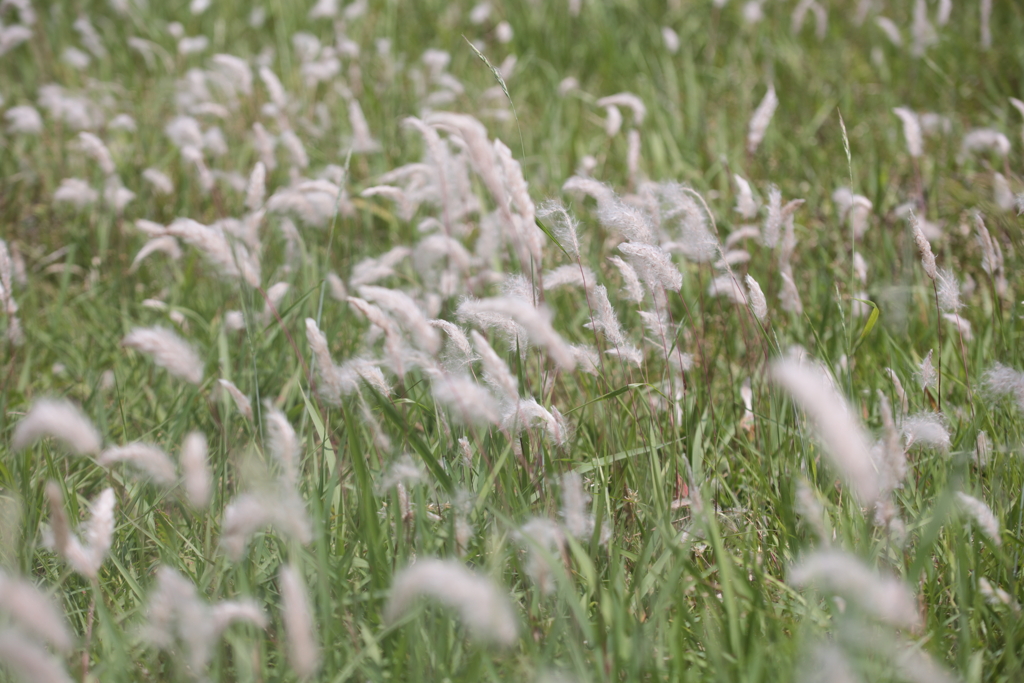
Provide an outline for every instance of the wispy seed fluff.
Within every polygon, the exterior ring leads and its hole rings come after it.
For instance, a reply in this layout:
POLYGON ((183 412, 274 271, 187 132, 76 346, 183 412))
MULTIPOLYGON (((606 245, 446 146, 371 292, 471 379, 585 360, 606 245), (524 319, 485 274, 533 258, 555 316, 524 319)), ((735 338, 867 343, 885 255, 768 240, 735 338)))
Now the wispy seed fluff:
POLYGON ((457 561, 425 558, 399 572, 395 577, 384 613, 386 622, 392 623, 410 611, 421 597, 428 597, 458 612, 471 637, 503 646, 511 646, 516 642, 518 634, 517 618, 507 595, 490 579, 472 571, 457 561))
POLYGON ((880 487, 877 474, 873 465, 867 438, 851 408, 837 392, 820 369, 794 360, 776 360, 772 365, 771 373, 773 380, 787 391, 812 420, 828 454, 862 505, 869 506, 877 499, 880 487))
POLYGON ((979 529, 997 546, 1001 545, 1000 526, 998 519, 988 505, 983 501, 962 492, 957 492, 957 498, 959 503, 964 510, 973 520, 979 529))
POLYGON ((747 150, 751 155, 758 149, 765 135, 779 102, 773 85, 769 87, 765 95, 750 119, 747 138, 747 150))
POLYGON ((983 377, 983 382, 987 391, 995 396, 1012 395, 1016 401, 1019 409, 1024 411, 1024 373, 999 363, 997 363, 986 372, 983 377))
POLYGON ((573 258, 579 258, 580 249, 578 238, 578 223, 559 200, 551 200, 538 207, 537 218, 544 220, 550 218, 554 226, 554 233, 563 249, 573 258))
POLYGON ((203 433, 196 431, 188 433, 182 443, 179 457, 186 495, 190 503, 197 509, 204 509, 208 506, 211 495, 212 480, 207 459, 208 449, 206 437, 203 433))
POLYGON ((763 323, 767 320, 768 308, 766 298, 759 284, 751 275, 747 274, 745 279, 748 291, 748 299, 751 309, 758 321, 763 323))
POLYGON ((294 429, 283 412, 277 409, 268 401, 265 405, 264 419, 266 428, 267 449, 282 468, 282 478, 288 485, 293 487, 297 484, 299 459, 301 454, 299 441, 294 429))
POLYGON ((155 363, 164 368, 172 375, 197 385, 201 383, 203 378, 203 363, 196 351, 190 345, 169 329, 158 326, 149 328, 136 328, 122 339, 122 344, 152 356, 155 363))
POLYGON ((65 400, 40 399, 35 402, 22 420, 15 427, 11 440, 11 448, 16 451, 24 449, 39 439, 48 436, 55 437, 74 453, 80 455, 99 452, 101 447, 101 437, 92 423, 77 406, 65 400))
POLYGON ((72 679, 68 676, 62 664, 43 647, 33 640, 11 628, 0 630, 0 660, 8 670, 14 673, 21 681, 36 683, 71 683, 72 679))
POLYGON ((55 481, 49 481, 45 489, 50 508, 50 522, 53 535, 54 550, 68 562, 75 571, 90 580, 95 580, 112 543, 114 528, 114 509, 116 501, 113 489, 107 488, 92 502, 90 519, 82 526, 84 543, 72 533, 64 508, 64 501, 60 486, 55 481))
POLYGON ((462 319, 472 318, 480 314, 494 313, 510 318, 523 327, 532 343, 545 348, 553 361, 564 371, 571 371, 575 366, 575 358, 570 347, 551 325, 551 312, 547 309, 538 309, 527 301, 512 296, 462 301, 457 310, 457 315, 462 319))
POLYGON ((103 451, 96 460, 100 465, 108 468, 119 462, 124 462, 147 475, 155 483, 161 485, 172 485, 176 479, 176 471, 173 463, 167 454, 160 448, 151 444, 140 442, 134 442, 125 445, 112 447, 103 451))
POLYGON ((316 629, 310 609, 306 587, 299 571, 293 565, 282 565, 279 572, 279 582, 282 604, 282 613, 287 639, 289 660, 293 670, 300 679, 309 678, 315 674, 320 664, 320 648, 315 635, 316 629))
POLYGON ((247 396, 241 392, 235 384, 229 380, 222 378, 218 380, 218 386, 230 395, 239 411, 247 420, 253 420, 253 412, 251 402, 247 396))
POLYGON ((45 641, 61 652, 70 651, 72 644, 72 639, 63 613, 57 604, 30 582, 7 574, 0 569, 0 611, 10 615, 18 626, 39 639, 45 641))
POLYGON ((733 176, 737 186, 737 203, 734 209, 744 220, 751 220, 755 218, 759 209, 758 205, 753 195, 749 182, 737 174, 733 176))
POLYGON ((858 558, 843 551, 827 549, 812 552, 802 557, 790 568, 787 579, 788 583, 798 587, 813 587, 839 596, 880 620, 898 627, 912 628, 921 624, 915 597, 903 581, 895 577, 881 575, 861 562, 858 558))
POLYGON ((671 291, 679 291, 682 285, 682 275, 665 251, 659 247, 648 244, 630 242, 621 244, 617 247, 627 258, 652 292, 662 288, 671 291))
POLYGON ((921 227, 920 222, 915 214, 911 211, 910 218, 910 223, 916 245, 919 250, 922 266, 927 276, 933 281, 937 279, 938 275, 935 258, 930 245, 921 227))
POLYGON ((893 109, 893 113, 899 117, 903 125, 903 130, 908 152, 911 157, 918 158, 922 156, 923 152, 923 140, 920 122, 918 115, 913 111, 904 107, 898 107, 893 109))

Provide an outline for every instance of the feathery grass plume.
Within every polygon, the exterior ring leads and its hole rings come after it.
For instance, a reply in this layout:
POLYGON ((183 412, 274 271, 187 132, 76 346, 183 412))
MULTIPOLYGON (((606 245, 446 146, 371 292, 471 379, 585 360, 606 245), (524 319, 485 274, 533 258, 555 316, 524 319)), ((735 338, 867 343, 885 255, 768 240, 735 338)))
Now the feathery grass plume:
POLYGON ((12 107, 5 112, 4 117, 7 122, 7 132, 12 135, 39 135, 42 131, 44 127, 43 119, 34 107, 27 105, 12 107))
POLYGON ((251 402, 248 397, 239 390, 236 385, 229 380, 222 378, 217 380, 219 386, 230 395, 240 413, 247 419, 251 421, 253 418, 253 414, 251 402))
POLYGON ((551 312, 545 308, 536 308, 530 302, 514 296, 504 296, 475 300, 465 300, 458 306, 457 314, 460 319, 473 319, 481 314, 496 314, 510 318, 523 328, 532 343, 546 349, 549 356, 561 370, 568 372, 575 367, 575 359, 569 346, 553 328, 551 324, 551 312))
MULTIPOLYGON (((384 335, 384 350, 392 371, 399 377, 404 376, 405 372, 406 359, 409 355, 403 345, 401 335, 397 325, 377 306, 361 298, 349 296, 346 302, 364 316, 370 324, 381 330, 384 335)), ((440 338, 434 329, 430 327, 433 339, 437 341, 438 349, 440 344, 440 338)), ((429 321, 426 316, 420 311, 424 321, 429 321)))
POLYGON ((45 491, 50 507, 54 550, 70 564, 73 570, 90 580, 95 580, 112 543, 114 528, 114 509, 116 501, 112 488, 105 489, 90 505, 91 513, 89 521, 83 525, 82 530, 85 540, 85 544, 72 532, 63 506, 64 502, 60 486, 55 481, 49 481, 45 491))
POLYGON ((408 332, 415 341, 416 345, 432 355, 436 355, 440 351, 442 342, 438 331, 430 324, 430 320, 412 298, 403 292, 382 287, 368 285, 359 287, 359 293, 361 298, 380 307, 392 315, 408 332))
POLYGON ((312 539, 312 533, 303 500, 292 490, 250 492, 236 496, 225 509, 222 522, 220 544, 231 561, 237 562, 242 558, 251 537, 262 528, 269 526, 274 528, 277 532, 296 540, 303 544, 308 544, 312 539))
POLYGON ((898 107, 893 109, 893 113, 901 120, 908 153, 911 157, 916 159, 921 157, 923 153, 923 139, 919 116, 912 110, 905 107, 898 107))
POLYGON ((165 254, 173 260, 179 260, 183 254, 177 241, 174 237, 167 235, 155 237, 147 241, 135 256, 132 262, 128 272, 133 273, 137 270, 142 261, 154 253, 160 252, 165 254))
POLYGON ((448 339, 443 356, 442 364, 447 371, 452 372, 460 370, 468 364, 476 360, 476 356, 468 338, 462 328, 448 321, 440 319, 430 320, 432 326, 444 331, 448 339))
POLYGON ((759 206, 753 195, 749 182, 735 173, 733 177, 737 187, 737 203, 734 209, 744 220, 751 220, 755 218, 759 210, 759 206))
POLYGON ((103 467, 109 468, 119 462, 125 462, 146 475, 156 484, 168 486, 174 483, 176 479, 176 471, 173 463, 169 457, 162 449, 155 445, 141 442, 134 442, 121 446, 116 446, 105 449, 96 460, 103 467))
POLYGON ((164 565, 157 570, 156 586, 150 591, 146 622, 142 634, 144 639, 161 649, 176 653, 182 648, 186 667, 195 678, 201 677, 212 656, 215 644, 225 629, 234 621, 244 621, 264 629, 268 624, 266 616, 255 603, 244 601, 223 601, 211 606, 201 600, 194 585, 172 568, 164 565))
POLYGON ((864 564, 856 557, 843 551, 832 549, 822 549, 805 554, 789 568, 787 582, 796 587, 813 587, 839 596, 881 621, 903 628, 914 628, 920 625, 920 616, 917 610, 916 599, 904 581, 895 577, 882 575, 864 564))
POLYGON ((545 273, 543 279, 544 290, 548 291, 565 286, 574 286, 587 289, 595 285, 596 280, 595 274, 588 267, 577 264, 565 264, 545 273))
POLYGON ((911 210, 910 215, 910 224, 916 245, 919 251, 922 266, 927 276, 933 281, 937 279, 938 275, 935 259, 930 244, 921 228, 920 223, 915 213, 911 210))
POLYGON ((863 683, 853 664, 849 660, 843 648, 832 642, 816 642, 809 654, 802 655, 797 678, 797 683, 863 683))
POLYGON ((779 272, 782 280, 782 286, 779 293, 779 299, 783 310, 797 315, 801 315, 803 311, 802 301, 792 276, 791 269, 787 268, 779 272))
POLYGON ((14 629, 8 628, 0 631, 0 661, 7 670, 13 673, 25 683, 72 683, 72 680, 61 663, 43 647, 14 629))
POLYGON ((623 119, 620 109, 614 105, 609 105, 604 107, 605 111, 605 120, 604 127, 606 135, 610 138, 616 136, 621 130, 623 119))
POLYGON ((747 152, 752 155, 758 148, 763 140, 768 127, 779 103, 774 86, 770 85, 766 93, 750 119, 747 137, 747 152))
POLYGON ((500 420, 500 410, 497 402, 487 389, 473 381, 470 377, 460 374, 451 374, 436 370, 428 371, 431 381, 431 391, 435 401, 450 410, 454 416, 463 424, 498 424, 500 420))
POLYGON ((1012 395, 1020 410, 1024 411, 1024 373, 997 362, 984 373, 982 381, 987 391, 994 396, 1012 395))
POLYGON ((204 225, 194 220, 186 218, 178 218, 167 226, 167 233, 180 239, 199 250, 210 264, 217 268, 219 274, 224 277, 241 279, 251 286, 256 287, 260 284, 258 260, 240 243, 233 249, 221 228, 204 225))
POLYGON ((950 448, 950 435, 944 417, 937 413, 919 413, 904 418, 901 425, 901 429, 906 441, 906 448, 911 448, 914 444, 946 451, 950 448))
POLYGON ((960 289, 959 284, 952 270, 948 269, 940 269, 936 272, 938 276, 936 280, 939 304, 942 311, 948 313, 956 313, 962 306, 960 298, 960 289))
POLYGON ((932 362, 933 350, 929 350, 919 366, 919 371, 916 375, 922 389, 926 391, 937 385, 938 375, 932 362))
MULTIPOLYGON (((573 536, 582 540, 588 540, 593 533, 595 524, 595 519, 587 510, 590 500, 590 496, 584 492, 581 477, 577 472, 570 472, 562 475, 561 488, 561 514, 566 530, 573 536)), ((602 532, 602 543, 610 534, 610 530, 606 527, 602 532)))
POLYGON ((170 195, 174 193, 174 185, 172 180, 166 174, 155 168, 147 168, 142 172, 141 177, 151 185, 155 194, 170 195))
POLYGON ((164 368, 172 375, 197 385, 202 384, 203 374, 203 363, 196 351, 173 331, 163 327, 158 326, 149 328, 135 328, 123 338, 122 345, 132 348, 151 356, 157 365, 164 368))
POLYGON ((982 252, 982 269, 992 277, 996 291, 999 296, 1005 296, 1007 289, 1007 281, 1005 275, 1003 254, 998 241, 993 239, 986 227, 981 212, 974 212, 973 217, 977 234, 976 238, 982 252))
POLYGON ((64 614, 53 600, 38 589, 33 583, 7 574, 0 569, 0 612, 8 614, 21 629, 41 640, 45 641, 61 652, 67 653, 72 648, 72 639, 64 614))
POLYGON ((826 451, 862 505, 868 506, 878 498, 880 486, 871 457, 867 439, 858 420, 850 407, 828 380, 822 370, 795 360, 779 359, 772 363, 771 375, 774 382, 784 388, 812 420, 820 437, 826 446, 826 451))
POLYGON ((620 293, 625 300, 636 303, 641 303, 644 298, 644 290, 641 284, 638 274, 634 268, 620 257, 616 256, 612 256, 607 259, 618 269, 623 279, 623 287, 620 293))
POLYGON ((745 280, 748 292, 748 299, 753 313, 759 322, 763 323, 766 321, 768 313, 768 305, 764 294, 758 282, 749 274, 747 274, 745 280))
POLYGON ((78 134, 77 140, 79 149, 87 156, 97 163, 104 175, 109 176, 115 175, 116 167, 110 152, 105 143, 94 134, 83 131, 78 134))
POLYGON ((496 138, 493 143, 496 158, 500 164, 509 196, 522 220, 513 223, 515 231, 513 237, 525 245, 538 267, 542 259, 543 235, 536 225, 536 209, 528 191, 528 185, 523 176, 520 164, 513 157, 508 147, 496 138))
POLYGON ((265 408, 264 417, 266 432, 266 443, 267 449, 276 461, 281 465, 283 473, 283 479, 288 486, 293 488, 297 485, 299 461, 301 454, 300 444, 294 429, 283 412, 274 407, 269 400, 264 403, 265 408))
POLYGON ((851 189, 846 187, 840 187, 833 192, 832 199, 837 209, 839 220, 847 222, 856 239, 861 239, 868 229, 868 221, 874 205, 867 197, 853 193, 851 189))
POLYGON ((603 226, 614 231, 630 242, 651 245, 656 244, 657 240, 649 216, 639 209, 626 203, 612 195, 608 200, 598 205, 598 219, 603 226))
POLYGON ((279 571, 279 584, 282 603, 281 607, 287 640, 289 661, 293 670, 300 679, 305 679, 314 675, 320 666, 320 648, 316 638, 316 628, 310 608, 307 592, 301 573, 294 565, 283 564, 279 571))
POLYGON ((570 257, 578 259, 580 255, 580 247, 578 237, 578 222, 569 212, 561 201, 556 199, 547 201, 538 208, 536 217, 542 220, 550 218, 554 227, 553 231, 561 246, 570 257))
POLYGON ((514 645, 518 637, 518 620, 507 595, 492 580, 469 569, 457 561, 423 558, 396 574, 392 585, 389 599, 384 611, 385 622, 393 623, 410 612, 421 597, 428 597, 458 612, 471 637, 505 647, 514 645))
POLYGON ((733 274, 729 273, 717 276, 709 283, 708 290, 708 296, 711 297, 723 296, 729 299, 732 303, 745 306, 747 302, 746 292, 733 274))
POLYGON ((608 297, 606 289, 603 285, 597 285, 594 289, 594 303, 595 315, 592 323, 586 323, 584 327, 591 327, 603 333, 608 342, 614 347, 625 346, 627 342, 623 331, 608 297))
POLYGON ((633 125, 638 126, 642 123, 646 115, 646 107, 641 99, 633 93, 627 92, 622 92, 617 94, 601 98, 597 100, 596 105, 600 107, 625 107, 631 109, 633 116, 633 125))
POLYGON ((1001 132, 987 128, 970 130, 963 138, 961 148, 961 160, 971 153, 993 152, 1000 157, 1006 157, 1012 148, 1008 137, 1001 132))
POLYGON ((608 185, 589 177, 579 175, 575 175, 566 180, 562 187, 563 192, 570 192, 593 197, 597 202, 599 212, 603 209, 608 208, 618 201, 615 196, 614 190, 608 185))
POLYGON ((78 178, 63 178, 60 185, 55 191, 53 197, 53 202, 59 204, 64 203, 69 204, 80 210, 95 203, 99 198, 99 194, 96 190, 92 189, 86 181, 78 178))
POLYGON ((527 573, 543 594, 551 594, 555 587, 552 572, 554 563, 551 556, 565 556, 566 548, 566 539, 562 528, 554 521, 544 518, 532 518, 515 532, 515 536, 527 551, 527 563, 525 568, 527 573))
POLYGON ((999 521, 989 506, 983 501, 962 492, 957 492, 957 498, 959 503, 964 510, 972 519, 977 526, 996 546, 1000 546, 1002 542, 1000 536, 1000 526, 999 521))
POLYGON ((343 391, 337 368, 331 357, 326 337, 317 326, 316 321, 311 318, 305 318, 307 341, 310 347, 316 367, 318 380, 317 391, 325 400, 337 404, 340 400, 343 391))
POLYGON ((781 201, 782 197, 781 192, 774 184, 769 187, 769 199, 767 209, 767 213, 762 231, 761 230, 762 243, 769 248, 774 248, 778 242, 783 223, 782 206, 781 201))
POLYGON ((520 456, 520 445, 517 438, 522 431, 540 423, 551 441, 558 446, 564 446, 568 439, 569 432, 564 421, 557 419, 559 415, 556 408, 549 412, 533 398, 528 398, 505 403, 501 421, 501 428, 507 432, 512 440, 513 450, 520 456))
POLYGON ((879 389, 879 411, 882 419, 883 429, 883 434, 874 451, 877 455, 875 460, 882 492, 880 497, 884 497, 897 488, 901 487, 908 471, 907 467, 906 448, 901 437, 901 432, 897 429, 890 404, 884 393, 879 389))
POLYGON ((245 207, 252 211, 259 209, 263 204, 265 199, 266 185, 266 177, 267 169, 265 164, 261 161, 257 161, 250 176, 246 190, 245 207))
POLYGON ((484 377, 488 384, 498 390, 503 401, 508 401, 514 403, 519 400, 518 382, 510 370, 506 362, 497 355, 485 337, 474 330, 471 334, 473 345, 481 360, 484 370, 484 377))
POLYGON ((52 436, 60 441, 72 452, 79 455, 99 453, 102 444, 101 437, 92 423, 78 407, 67 400, 59 399, 39 399, 34 402, 25 417, 20 420, 15 428, 11 438, 11 447, 15 452, 26 448, 41 438, 52 436))
POLYGON ((207 460, 208 449, 206 436, 201 432, 193 431, 186 435, 182 443, 179 456, 186 496, 191 504, 198 509, 204 509, 208 506, 211 496, 212 479, 207 460))
POLYGON ((653 295, 661 289, 678 292, 682 286, 682 275, 669 256, 662 248, 654 245, 637 242, 627 242, 618 245, 618 249, 624 254, 653 295))

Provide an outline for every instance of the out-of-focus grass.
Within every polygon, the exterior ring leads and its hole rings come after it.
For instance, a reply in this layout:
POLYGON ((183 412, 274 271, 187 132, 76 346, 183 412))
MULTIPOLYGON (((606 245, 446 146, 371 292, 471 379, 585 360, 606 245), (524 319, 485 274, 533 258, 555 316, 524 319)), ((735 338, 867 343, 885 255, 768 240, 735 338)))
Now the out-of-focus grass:
MULTIPOLYGON (((1019 367, 1020 312, 1015 301, 994 299, 973 235, 957 230, 965 211, 978 206, 1003 245, 1013 274, 1022 245, 1017 216, 996 212, 987 183, 994 159, 957 162, 960 134, 971 127, 998 127, 1017 145, 1005 164, 1012 175, 1020 165, 1020 120, 1006 100, 1022 94, 1024 10, 1012 3, 995 3, 993 49, 979 50, 977 9, 958 5, 938 44, 919 59, 892 45, 871 20, 855 26, 846 3, 833 3, 827 37, 790 33, 791 2, 767 3, 763 22, 747 25, 736 2, 718 10, 707 3, 591 2, 574 18, 562 2, 501 7, 483 27, 468 24, 469 3, 377 2, 347 32, 361 47, 362 107, 383 152, 352 158, 349 184, 354 194, 382 172, 418 157, 420 142, 399 123, 420 109, 412 78, 404 68, 384 83, 373 40, 388 38, 401 66, 414 67, 427 47, 451 52, 450 70, 467 88, 449 108, 476 114, 502 103, 479 100, 495 82, 462 38, 484 38, 493 64, 514 53, 519 61, 508 86, 520 120, 485 123, 521 160, 535 200, 555 195, 586 154, 596 157, 595 177, 626 187, 625 136, 607 139, 595 98, 628 89, 646 102, 641 171, 649 179, 685 181, 706 195, 723 234, 736 226, 732 172, 748 178, 763 197, 770 182, 807 202, 798 215, 796 269, 805 315, 776 314, 764 331, 738 309, 706 295, 711 269, 688 265, 671 312, 684 323, 683 346, 697 357, 678 418, 650 407, 660 368, 559 379, 552 391, 577 430, 565 450, 533 440, 525 468, 501 434, 443 429, 426 382, 407 377, 395 399, 370 402, 391 438, 394 453, 379 450, 356 405, 328 409, 310 392, 302 319, 316 317, 338 360, 358 353, 360 324, 346 306, 319 294, 328 268, 345 275, 357 260, 414 239, 416 227, 366 203, 328 231, 302 230, 306 254, 277 321, 259 322, 260 294, 217 279, 194 253, 175 264, 155 256, 134 275, 126 269, 143 240, 130 227, 131 218, 212 220, 242 213, 242 194, 201 195, 161 130, 174 111, 175 81, 216 51, 250 57, 272 47, 271 62, 304 116, 320 101, 329 104, 329 132, 310 151, 312 169, 344 161, 348 123, 344 102, 330 87, 303 88, 289 39, 299 29, 331 41, 331 21, 308 22, 305 7, 274 1, 262 29, 247 26, 248 3, 222 2, 194 18, 183 4, 152 4, 139 21, 124 21, 101 3, 41 8, 33 42, 0 58, 0 89, 8 105, 33 102, 38 86, 55 81, 73 89, 113 82, 114 108, 136 117, 138 132, 106 134, 124 182, 139 195, 121 218, 104 209, 78 214, 50 202, 62 177, 80 176, 103 185, 95 166, 67 150, 71 132, 50 124, 39 138, 0 137, 0 219, 4 238, 24 250, 30 284, 16 292, 29 343, 1 348, 0 429, 6 435, 33 398, 57 393, 79 401, 110 444, 146 439, 176 450, 186 432, 199 428, 210 438, 216 488, 210 512, 197 513, 167 493, 42 444, 19 454, 0 444, 0 483, 21 514, 10 565, 56 592, 84 649, 67 660, 72 672, 106 682, 187 678, 173 659, 144 646, 138 633, 155 567, 164 562, 184 573, 210 600, 247 595, 270 607, 271 628, 231 627, 209 671, 213 680, 288 680, 275 577, 282 558, 296 559, 309 580, 324 660, 319 680, 508 680, 561 669, 583 680, 759 681, 791 678, 802 646, 830 630, 837 607, 785 586, 786 566, 815 540, 794 514, 797 481, 805 477, 822 496, 835 542, 905 576, 924 608, 923 647, 966 680, 1018 680, 1022 629, 1012 608, 987 606, 976 589, 979 576, 1005 587, 1019 600, 1022 498, 1020 415, 978 392, 981 373, 995 361, 1019 367), (949 454, 913 450, 913 473, 898 494, 911 540, 903 552, 889 545, 837 483, 793 408, 765 383, 765 361, 798 343, 830 367, 866 423, 877 428, 875 390, 893 393, 882 369, 894 367, 910 393, 911 412, 934 408, 912 378, 930 348, 942 359, 943 405, 954 436, 949 454), (220 512, 237 489, 243 461, 262 452, 261 430, 211 391, 218 376, 283 409, 305 444, 301 491, 314 521, 315 541, 305 548, 260 533, 238 565, 218 551, 220 512), (522 614, 522 638, 511 652, 475 646, 448 613, 430 608, 397 625, 383 624, 381 612, 392 574, 415 557, 456 554, 452 514, 459 490, 467 493, 475 532, 464 558, 510 588, 522 614), (963 314, 975 328, 965 348, 973 393, 968 393, 959 343, 944 325, 939 349, 934 306, 897 205, 913 197, 914 175, 893 106, 948 114, 953 130, 928 142, 921 169, 929 218, 947 222, 938 259, 978 285, 963 314), (613 528, 610 543, 573 541, 553 594, 544 596, 527 580, 514 529, 532 516, 558 517, 560 473, 583 472, 601 526, 613 528), (106 485, 118 492, 117 540, 94 589, 40 547, 46 480, 60 481, 74 515, 106 485), (139 303, 157 295, 187 321, 187 335, 207 361, 207 382, 187 388, 118 344, 127 330, 166 318, 139 303), (850 184, 838 112, 849 130, 854 188, 875 203, 870 231, 857 248, 869 264, 868 295, 881 309, 879 324, 856 345, 865 320, 851 315, 850 243, 830 198, 834 188, 850 184), (397 494, 378 490, 379 473, 401 451, 442 465, 453 486, 447 492, 436 478, 411 490, 412 518, 403 521, 397 494), (84 74, 58 61, 78 11, 88 12, 110 51, 84 74), (1006 527, 1000 548, 967 531, 950 498, 957 489, 982 494, 1006 527), (746 122, 771 81, 781 104, 756 155, 745 154, 746 122), (205 55, 178 57, 165 29, 171 19, 212 39, 205 55), (156 197, 138 177, 147 165, 170 171, 179 189, 171 198, 156 197), (132 35, 155 41, 168 52, 150 69, 123 42, 132 35), (679 501, 685 484, 699 490, 711 511, 701 525, 679 501), (743 429, 739 386, 749 377, 754 390, 755 428, 743 429), (249 333, 226 332, 223 316, 228 309, 245 310, 249 333), (993 445, 987 468, 971 463, 979 430, 993 445), (492 27, 502 17, 515 28, 509 45, 495 43, 492 27), (681 46, 671 55, 659 37, 662 25, 677 30, 681 46), (474 462, 463 464, 457 438, 469 436, 474 462), (571 75, 581 88, 559 97, 558 84, 571 75)), ((247 175, 257 157, 244 139, 258 111, 248 104, 221 125, 232 149, 216 166, 247 175)), ((583 294, 560 291, 547 298, 571 341, 592 342, 583 294)), ((588 202, 578 206, 585 262, 608 275, 606 235, 588 202)), ((270 233, 263 266, 267 284, 281 272, 283 245, 270 233)), ((774 263, 770 251, 754 246, 751 274, 768 283, 774 263)), ((539 393, 543 368, 508 354, 514 369, 539 393)), ((887 11, 902 28, 910 26, 910 6, 887 11)), ((636 312, 622 309, 624 327, 639 328, 636 312)), ((284 167, 271 174, 270 187, 288 182, 284 167)))

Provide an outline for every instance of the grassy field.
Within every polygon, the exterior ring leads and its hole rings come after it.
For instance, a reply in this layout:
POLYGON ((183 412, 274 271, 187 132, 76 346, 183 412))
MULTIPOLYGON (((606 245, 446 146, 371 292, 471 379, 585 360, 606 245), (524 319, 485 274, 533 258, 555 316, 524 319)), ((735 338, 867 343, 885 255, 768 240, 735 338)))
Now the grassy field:
POLYGON ((0 4, 0 655, 10 680, 149 681, 1019 681, 1024 670, 1022 418, 1024 407, 1020 266, 1024 102, 1024 7, 1012 2, 760 1, 291 2, 117 0, 52 4, 19 0, 0 4))

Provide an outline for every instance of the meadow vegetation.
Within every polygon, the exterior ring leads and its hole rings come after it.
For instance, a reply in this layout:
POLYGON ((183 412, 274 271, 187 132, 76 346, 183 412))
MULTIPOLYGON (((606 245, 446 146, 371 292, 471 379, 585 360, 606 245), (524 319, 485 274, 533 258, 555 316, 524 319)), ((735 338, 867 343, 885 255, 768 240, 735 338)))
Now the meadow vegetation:
POLYGON ((1024 5, 986 0, 544 0, 90 1, 1 0, 0 18, 0 675, 23 681, 863 681, 1018 681, 1024 668, 1022 552, 1024 365, 1018 261, 1024 205, 1024 5))

